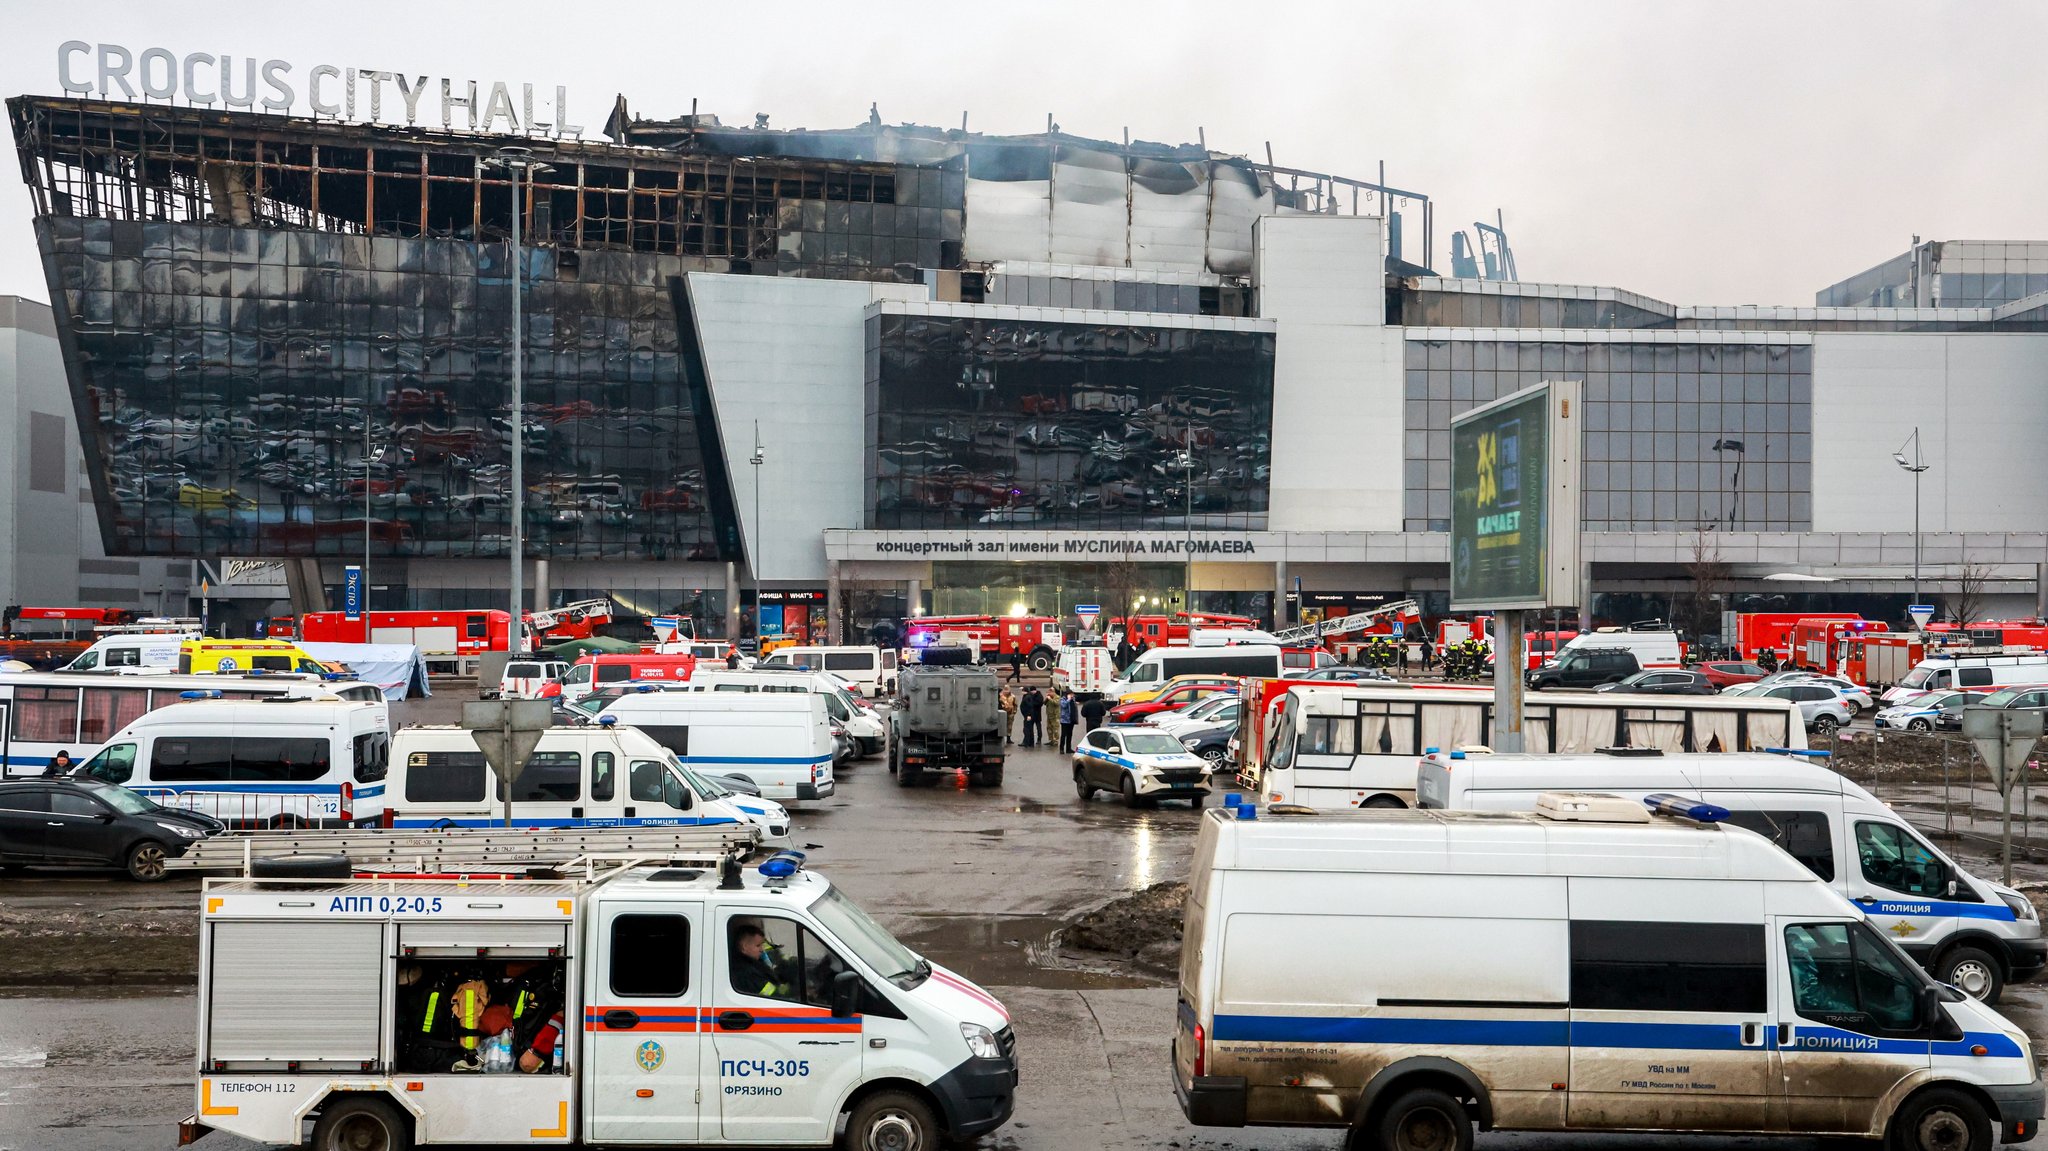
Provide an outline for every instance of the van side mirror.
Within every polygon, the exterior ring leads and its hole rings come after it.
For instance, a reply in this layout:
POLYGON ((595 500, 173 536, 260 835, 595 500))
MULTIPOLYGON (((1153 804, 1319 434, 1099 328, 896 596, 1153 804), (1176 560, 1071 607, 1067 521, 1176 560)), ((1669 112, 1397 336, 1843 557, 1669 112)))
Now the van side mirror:
POLYGON ((831 989, 831 1009, 834 1016, 843 1019, 859 1015, 861 1004, 862 978, 856 971, 842 971, 834 977, 831 989))
POLYGON ((1946 880, 1945 892, 1945 896, 1952 899, 1957 894, 1958 888, 1958 882, 1952 875, 1946 880))
POLYGON ((1941 988, 1937 986, 1926 986, 1921 989, 1919 997, 1919 1021, 1922 1029, 1934 1029, 1949 1018, 1942 1006, 1944 996, 1941 988))

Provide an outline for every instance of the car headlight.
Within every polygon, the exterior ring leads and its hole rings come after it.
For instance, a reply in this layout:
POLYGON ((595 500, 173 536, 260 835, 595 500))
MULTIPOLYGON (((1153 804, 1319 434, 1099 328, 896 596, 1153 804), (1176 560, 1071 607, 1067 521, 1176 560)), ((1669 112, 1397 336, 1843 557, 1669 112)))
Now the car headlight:
POLYGON ((2037 910, 2031 901, 2025 897, 2016 893, 2006 892, 1999 892, 1999 897, 2014 913, 2017 919, 2024 921, 2035 921, 2038 917, 2037 910))
POLYGON ((994 1034, 987 1028, 981 1025, 972 1023, 960 1023, 960 1030, 970 1050, 971 1055, 977 1058, 1000 1059, 1001 1053, 994 1034))
POLYGON ((203 833, 198 829, 182 825, 158 821, 158 826, 170 831, 184 838, 199 838, 203 833))
POLYGON ((1191 737, 1181 739, 1181 743, 1190 751, 1194 751, 1200 745, 1200 739, 1191 737))

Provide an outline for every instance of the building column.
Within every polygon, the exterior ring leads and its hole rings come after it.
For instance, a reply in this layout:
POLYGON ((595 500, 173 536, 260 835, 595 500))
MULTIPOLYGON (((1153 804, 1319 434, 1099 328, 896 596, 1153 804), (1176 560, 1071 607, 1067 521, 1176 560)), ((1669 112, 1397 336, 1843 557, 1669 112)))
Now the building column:
POLYGON ((1273 562, 1274 586, 1273 617, 1272 624, 1275 631, 1284 630, 1291 625, 1287 618, 1287 596, 1290 590, 1288 572, 1288 565, 1286 559, 1278 559, 1273 562))
POLYGON ((909 618, 914 618, 919 614, 917 610, 920 606, 923 587, 923 581, 915 576, 906 580, 906 613, 909 618))
POLYGON ((836 646, 846 644, 846 622, 843 616, 843 599, 839 560, 828 560, 827 587, 827 614, 828 644, 836 646))
POLYGON ((740 587, 735 563, 729 562, 725 563, 726 618, 726 638, 730 641, 737 641, 740 635, 740 620, 741 616, 740 587))
POLYGON ((534 611, 546 611, 551 605, 550 568, 549 561, 545 559, 534 559, 533 564, 533 577, 532 581, 534 611))
POLYGON ((1580 571, 1578 583, 1578 630, 1582 633, 1588 633, 1593 630, 1592 587, 1592 572, 1590 560, 1580 563, 1580 571))

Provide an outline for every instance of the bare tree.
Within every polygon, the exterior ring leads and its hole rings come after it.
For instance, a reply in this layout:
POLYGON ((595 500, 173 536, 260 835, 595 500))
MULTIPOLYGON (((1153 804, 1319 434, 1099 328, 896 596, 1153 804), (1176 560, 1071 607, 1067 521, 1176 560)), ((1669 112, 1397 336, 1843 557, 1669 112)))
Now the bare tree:
POLYGON ((1130 634, 1132 620, 1137 614, 1141 600, 1142 578, 1140 566, 1134 558, 1124 555, 1105 566, 1103 574, 1105 597, 1114 617, 1124 620, 1123 629, 1126 636, 1130 634))
POLYGON ((1945 597, 1945 605, 1956 623, 1962 627, 1978 621, 1985 607, 1987 585, 1992 572, 1988 565, 1967 561, 1956 575, 1957 591, 1945 597))
MULTIPOLYGON (((1691 557, 1685 569, 1691 582, 1686 625, 1696 643, 1700 636, 1720 631, 1720 600, 1727 590, 1731 575, 1731 566, 1722 560, 1718 536, 1704 526, 1697 528, 1691 546, 1691 557)), ((1723 644, 1733 638, 1724 636, 1723 644)))

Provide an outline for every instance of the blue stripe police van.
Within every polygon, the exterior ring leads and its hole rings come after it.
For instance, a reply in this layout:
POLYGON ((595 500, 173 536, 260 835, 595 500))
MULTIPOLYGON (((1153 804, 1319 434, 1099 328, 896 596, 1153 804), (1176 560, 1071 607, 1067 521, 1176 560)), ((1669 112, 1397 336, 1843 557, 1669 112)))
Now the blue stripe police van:
POLYGON ((1712 820, 1726 812, 1682 797, 1655 797, 1656 810, 1618 797, 1547 792, 1525 813, 1227 807, 1206 813, 1199 829, 1185 921, 1173 1049, 1175 1090, 1189 1119, 1200 1126, 1292 1125, 1351 1129, 1353 1147, 1468 1149, 1479 1130, 1704 1132, 1888 1138, 1902 1151, 1975 1151, 2032 1137, 2045 1099, 2028 1036, 1989 1007, 1929 978, 1858 907, 1760 835, 1712 820))
POLYGON ((2034 979, 2048 962, 2039 916, 2026 896, 1962 869, 1872 793, 1827 767, 1819 752, 1700 754, 1665 754, 1649 749, 1628 749, 1587 755, 1555 756, 1431 754, 1420 760, 1416 785, 1420 806, 1456 810, 1529 810, 1540 793, 1553 790, 1610 793, 1637 800, 1650 793, 1677 794, 1726 808, 1731 822, 1766 836, 1856 904, 1872 923, 1941 981, 1985 1002, 1997 1003, 2006 984, 2034 979))
MULTIPOLYGON (((621 723, 587 727, 556 727, 545 731, 512 786, 512 819, 517 827, 683 826, 752 823, 758 826, 764 843, 788 846, 789 814, 778 802, 736 795, 688 767, 646 733, 621 723)), ((471 731, 445 724, 404 727, 394 736, 389 790, 391 827, 499 826, 504 814, 505 790, 489 769, 471 731)))

